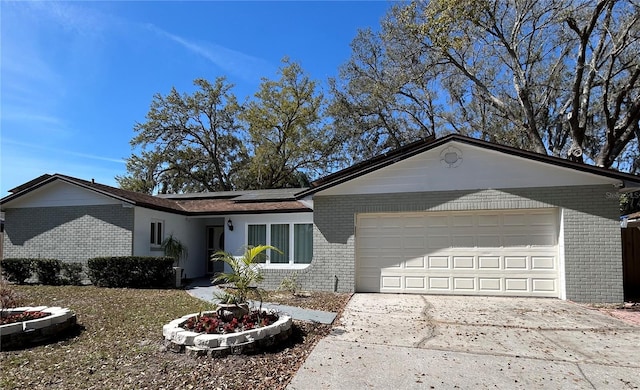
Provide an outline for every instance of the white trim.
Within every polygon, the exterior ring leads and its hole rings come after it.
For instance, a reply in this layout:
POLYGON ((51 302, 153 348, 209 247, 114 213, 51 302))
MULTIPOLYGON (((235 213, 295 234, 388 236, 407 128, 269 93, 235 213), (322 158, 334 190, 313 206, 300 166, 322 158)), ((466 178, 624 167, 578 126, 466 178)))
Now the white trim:
POLYGON ((310 266, 312 264, 289 263, 288 264, 282 263, 276 263, 272 264, 268 263, 259 263, 258 266, 262 269, 284 269, 299 270, 304 269, 310 266))
POLYGON ((562 208, 560 208, 559 213, 559 219, 558 242, 558 271, 559 275, 558 282, 558 286, 559 298, 566 301, 566 276, 565 267, 564 228, 564 216, 565 210, 562 208))
MULTIPOLYGON (((253 222, 245 224, 244 239, 245 245, 248 245, 248 230, 249 226, 256 226, 265 225, 265 233, 266 245, 272 245, 271 236, 271 225, 289 225, 289 249, 288 247, 289 256, 288 263, 270 263, 271 249, 267 250, 267 263, 260 263, 263 268, 282 269, 300 269, 305 268, 311 263, 296 263, 294 258, 295 250, 295 225, 314 225, 308 222, 288 221, 290 222, 282 221, 280 222, 253 222)), ((313 241, 313 234, 311 237, 313 241)), ((312 254, 312 260, 313 258, 313 252, 312 254)))
POLYGON ((149 234, 148 238, 150 239, 149 243, 152 250, 154 250, 161 247, 163 241, 165 237, 165 233, 166 229, 165 221, 160 219, 155 218, 151 218, 149 225, 149 234), (157 224, 160 224, 160 242, 152 242, 150 234, 151 234, 151 226, 155 224, 154 233, 154 240, 158 238, 157 224))

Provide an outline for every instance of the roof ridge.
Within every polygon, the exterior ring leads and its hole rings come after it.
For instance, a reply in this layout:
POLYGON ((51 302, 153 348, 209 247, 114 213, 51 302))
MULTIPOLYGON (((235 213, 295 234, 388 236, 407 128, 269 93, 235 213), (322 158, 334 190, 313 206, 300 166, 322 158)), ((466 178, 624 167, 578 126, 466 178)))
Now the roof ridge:
POLYGON ((479 139, 455 133, 451 133, 437 139, 432 138, 415 141, 397 149, 358 163, 339 171, 312 182, 310 188, 297 194, 299 199, 350 180, 357 176, 363 175, 426 151, 450 142, 455 141, 477 147, 496 151, 510 155, 558 166, 564 168, 617 179, 631 181, 640 184, 640 176, 619 171, 568 160, 560 157, 539 153, 479 139))

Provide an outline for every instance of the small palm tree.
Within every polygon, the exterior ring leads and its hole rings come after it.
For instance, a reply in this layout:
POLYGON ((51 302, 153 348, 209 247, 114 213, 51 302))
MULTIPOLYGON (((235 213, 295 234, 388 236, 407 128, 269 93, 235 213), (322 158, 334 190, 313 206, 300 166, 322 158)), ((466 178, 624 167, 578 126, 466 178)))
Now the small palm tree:
POLYGON ((212 257, 212 261, 222 261, 230 266, 232 272, 226 273, 220 273, 213 277, 213 282, 224 282, 233 284, 234 288, 232 295, 236 304, 246 303, 250 293, 257 296, 261 301, 261 295, 257 285, 264 279, 261 270, 258 265, 260 261, 264 256, 263 252, 269 249, 282 253, 279 249, 269 245, 259 245, 254 247, 249 246, 245 250, 244 254, 240 257, 236 257, 224 251, 216 252, 212 257))
POLYGON ((180 262, 181 258, 186 258, 188 254, 187 246, 177 239, 175 239, 172 234, 161 242, 161 247, 165 254, 165 256, 173 258, 176 262, 176 266, 180 266, 180 262))

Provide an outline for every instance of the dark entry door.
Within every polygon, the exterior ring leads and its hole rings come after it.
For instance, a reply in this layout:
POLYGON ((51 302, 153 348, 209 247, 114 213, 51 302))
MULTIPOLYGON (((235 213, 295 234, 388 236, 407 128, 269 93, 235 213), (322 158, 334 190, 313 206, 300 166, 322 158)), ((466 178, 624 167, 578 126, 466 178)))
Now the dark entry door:
POLYGON ((210 260, 212 255, 219 251, 224 251, 224 226, 207 226, 207 260, 207 273, 212 274, 219 273, 224 271, 224 263, 218 261, 214 261, 216 262, 210 260))

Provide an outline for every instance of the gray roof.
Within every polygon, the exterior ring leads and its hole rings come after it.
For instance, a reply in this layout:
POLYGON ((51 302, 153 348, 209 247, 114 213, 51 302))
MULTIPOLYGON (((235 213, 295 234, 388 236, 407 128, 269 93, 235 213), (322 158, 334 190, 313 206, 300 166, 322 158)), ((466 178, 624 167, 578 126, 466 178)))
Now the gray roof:
POLYGON ((194 193, 174 194, 159 194, 156 196, 163 198, 176 200, 201 199, 232 199, 237 202, 273 201, 288 200, 295 200, 298 193, 307 190, 307 188, 285 188, 283 189, 271 189, 251 190, 229 191, 194 193))
POLYGON ((303 190, 302 188, 216 192, 188 194, 168 194, 160 196, 154 196, 125 190, 60 174, 51 175, 47 174, 15 188, 14 193, 0 199, 0 206, 5 209, 7 203, 51 182, 57 180, 61 180, 113 198, 133 204, 153 209, 172 212, 187 215, 222 215, 230 213, 270 213, 307 212, 312 211, 308 206, 296 200, 295 194, 303 190))

